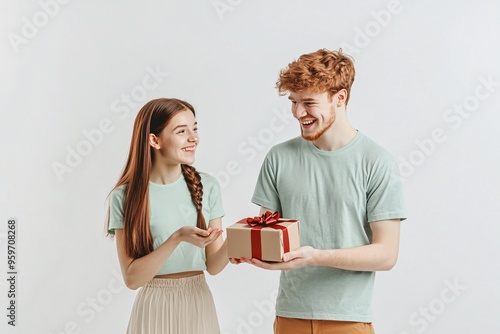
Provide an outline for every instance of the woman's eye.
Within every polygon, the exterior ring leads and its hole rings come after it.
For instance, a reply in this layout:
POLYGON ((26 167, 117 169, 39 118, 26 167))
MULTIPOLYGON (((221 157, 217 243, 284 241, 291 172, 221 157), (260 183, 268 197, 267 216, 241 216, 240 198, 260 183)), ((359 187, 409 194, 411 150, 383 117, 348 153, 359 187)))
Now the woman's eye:
POLYGON ((198 130, 197 126, 196 128, 193 129, 194 132, 197 132, 198 130))
POLYGON ((178 134, 182 134, 185 133, 185 130, 180 130, 179 129, 178 134))

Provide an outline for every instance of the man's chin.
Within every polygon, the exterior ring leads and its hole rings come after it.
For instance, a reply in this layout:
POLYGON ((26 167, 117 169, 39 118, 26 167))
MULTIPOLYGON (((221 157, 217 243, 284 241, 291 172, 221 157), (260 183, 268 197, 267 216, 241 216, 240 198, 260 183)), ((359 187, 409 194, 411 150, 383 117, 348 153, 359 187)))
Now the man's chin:
POLYGON ((330 129, 333 124, 335 120, 335 118, 332 118, 324 128, 320 129, 319 129, 314 133, 310 135, 305 135, 303 130, 301 127, 301 134, 304 139, 308 141, 315 141, 321 137, 328 129, 330 129))
POLYGON ((302 138, 308 141, 314 141, 318 139, 323 133, 325 131, 320 131, 311 135, 305 135, 303 131, 301 131, 301 134, 302 138))
POLYGON ((315 140, 313 136, 306 136, 302 134, 302 138, 305 140, 309 141, 313 141, 315 140))

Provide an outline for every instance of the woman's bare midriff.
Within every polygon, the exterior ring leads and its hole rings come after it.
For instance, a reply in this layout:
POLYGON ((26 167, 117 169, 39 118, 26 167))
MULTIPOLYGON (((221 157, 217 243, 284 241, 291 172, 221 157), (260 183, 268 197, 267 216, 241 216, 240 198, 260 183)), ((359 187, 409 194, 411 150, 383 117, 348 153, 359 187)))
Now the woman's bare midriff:
POLYGON ((203 271, 190 271, 188 272, 184 272, 169 274, 157 275, 153 277, 156 278, 166 278, 170 279, 181 278, 189 277, 198 275, 203 274, 203 271))

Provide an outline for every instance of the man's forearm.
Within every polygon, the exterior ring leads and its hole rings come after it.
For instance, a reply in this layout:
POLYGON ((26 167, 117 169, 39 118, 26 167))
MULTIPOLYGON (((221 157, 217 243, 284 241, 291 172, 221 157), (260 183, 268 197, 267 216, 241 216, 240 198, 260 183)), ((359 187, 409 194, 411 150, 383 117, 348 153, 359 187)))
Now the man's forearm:
POLYGON ((386 271, 391 269, 396 264, 398 255, 397 251, 381 244, 369 244, 369 245, 351 248, 327 250, 315 250, 311 260, 311 265, 316 266, 325 266, 338 268, 347 270, 360 271, 386 271))

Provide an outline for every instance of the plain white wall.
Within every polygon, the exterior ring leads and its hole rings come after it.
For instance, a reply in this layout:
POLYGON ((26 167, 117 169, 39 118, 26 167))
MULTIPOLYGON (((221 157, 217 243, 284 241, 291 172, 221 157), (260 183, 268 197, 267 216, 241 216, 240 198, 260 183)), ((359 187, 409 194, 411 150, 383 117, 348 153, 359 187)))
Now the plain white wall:
MULTIPOLYGON (((201 140, 195 167, 216 176, 222 185, 225 211, 224 227, 259 211, 250 201, 260 164, 271 146, 299 134, 297 123, 291 118, 288 99, 278 96, 274 86, 279 70, 302 54, 322 48, 336 49, 341 47, 355 58, 357 73, 348 110, 352 124, 389 150, 400 161, 409 219, 403 223, 399 264, 391 271, 377 274, 374 302, 375 329, 381 334, 448 333, 498 333, 498 322, 500 269, 498 265, 499 168, 500 44, 500 4, 496 1, 422 1, 398 0, 357 3, 346 1, 254 1, 236 0, 172 1, 72 1, 52 0, 26 1, 2 0, 0 5, 1 181, 0 267, 6 276, 7 220, 12 217, 18 220, 17 327, 7 326, 7 280, 0 279, 1 333, 124 333, 135 294, 122 286, 114 242, 104 237, 103 226, 106 213, 106 198, 125 163, 135 114, 146 101, 159 97, 178 97, 190 101, 197 109, 201 140)), ((244 265, 228 266, 224 272, 208 279, 215 298, 223 334, 244 333, 271 334, 274 300, 279 274, 244 265)))

